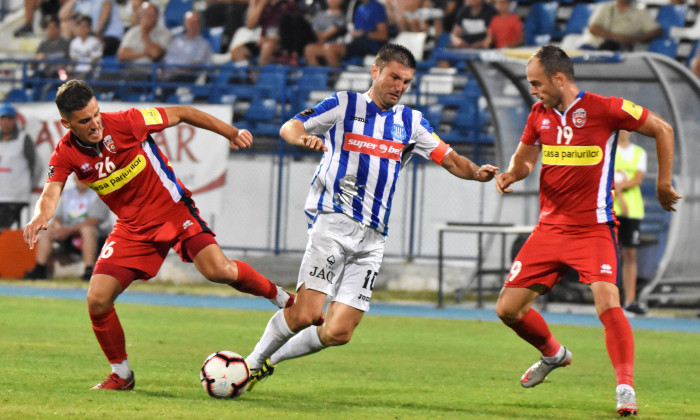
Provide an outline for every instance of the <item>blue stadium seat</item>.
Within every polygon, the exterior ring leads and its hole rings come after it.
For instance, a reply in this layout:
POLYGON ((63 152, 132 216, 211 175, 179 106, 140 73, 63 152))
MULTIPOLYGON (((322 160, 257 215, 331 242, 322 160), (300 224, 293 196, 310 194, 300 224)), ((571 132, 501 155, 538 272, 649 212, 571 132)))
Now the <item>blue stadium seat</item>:
POLYGON ((277 122, 277 103, 275 99, 257 99, 252 101, 249 107, 244 114, 244 119, 235 124, 240 129, 247 129, 255 135, 277 136, 279 133, 279 125, 277 122))
POLYGON ((533 4, 530 9, 524 25, 525 39, 525 45, 532 46, 543 45, 547 44, 556 33, 556 15, 558 7, 558 2, 555 1, 551 2, 538 2, 533 4))
POLYGON ((170 29, 180 26, 182 26, 184 14, 192 9, 193 0, 169 0, 163 13, 165 26, 170 29))
POLYGON ((32 89, 26 89, 16 88, 7 93, 4 99, 5 102, 29 102, 33 101, 33 96, 34 94, 32 89))
POLYGON ((561 35, 576 34, 582 34, 587 26, 591 15, 597 6, 595 4, 587 3, 577 3, 573 8, 570 16, 561 35))
POLYGON ((675 58, 677 54, 678 46, 678 41, 670 38, 657 38, 652 41, 648 47, 648 51, 657 53, 665 55, 671 58, 675 58))
POLYGON ((218 27, 206 28, 202 31, 202 35, 208 40, 212 48, 213 53, 216 54, 222 53, 222 39, 224 31, 223 25, 218 27))
POLYGON ((656 19, 664 31, 664 37, 669 37, 669 31, 672 26, 684 27, 686 18, 687 8, 687 4, 680 4, 676 5, 670 4, 660 6, 656 19))

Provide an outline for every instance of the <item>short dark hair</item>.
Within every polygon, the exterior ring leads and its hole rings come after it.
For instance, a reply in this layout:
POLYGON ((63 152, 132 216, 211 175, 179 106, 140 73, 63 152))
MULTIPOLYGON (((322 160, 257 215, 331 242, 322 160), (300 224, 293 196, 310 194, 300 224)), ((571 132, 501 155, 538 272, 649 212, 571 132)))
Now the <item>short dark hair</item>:
POLYGON ((387 43, 381 47, 376 56, 374 64, 378 66, 381 70, 387 63, 394 61, 406 67, 413 69, 415 69, 417 65, 414 55, 405 47, 401 45, 393 43, 387 43))
POLYGON ((53 14, 52 14, 44 16, 42 21, 41 26, 44 30, 45 29, 52 23, 56 25, 56 26, 60 26, 60 21, 57 15, 53 14))
POLYGON ((92 26, 92 19, 90 16, 83 14, 77 14, 73 19, 76 25, 80 24, 85 23, 90 27, 92 26))
POLYGON ((62 117, 69 118, 72 112, 85 108, 94 96, 94 92, 88 83, 82 80, 72 80, 65 83, 59 87, 56 96, 55 102, 62 117))
POLYGON ((569 56, 559 47, 552 45, 546 45, 537 50, 530 58, 530 62, 533 58, 537 58, 544 69, 546 75, 549 79, 556 73, 560 72, 573 82, 574 80, 574 70, 573 63, 569 56))

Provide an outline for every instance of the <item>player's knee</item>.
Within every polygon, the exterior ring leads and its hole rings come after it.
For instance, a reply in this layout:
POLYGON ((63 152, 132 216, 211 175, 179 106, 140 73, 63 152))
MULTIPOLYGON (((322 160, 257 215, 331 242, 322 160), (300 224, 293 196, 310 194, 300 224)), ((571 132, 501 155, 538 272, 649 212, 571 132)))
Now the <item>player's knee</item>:
POLYGON ((113 305, 112 299, 105 295, 95 292, 92 288, 88 290, 87 299, 88 309, 90 313, 97 314, 101 314, 107 312, 113 305))
POLYGON ((518 321, 521 317, 519 311, 515 311, 508 307, 504 305, 500 304, 500 300, 496 307, 496 313, 503 323, 510 324, 518 321))
POLYGON ((209 281, 217 283, 229 284, 235 288, 239 280, 237 267, 234 261, 227 261, 224 263, 212 264, 212 265, 204 267, 200 270, 201 274, 209 281))
POLYGON ((353 334, 353 330, 337 326, 328 326, 324 325, 319 331, 319 336, 323 344, 327 346, 338 346, 346 344, 351 340, 353 334))
POLYGON ((301 310, 301 308, 297 308, 293 307, 289 309, 289 320, 291 324, 289 326, 291 330, 297 332, 312 325, 316 325, 319 320, 323 318, 323 311, 317 311, 301 310))

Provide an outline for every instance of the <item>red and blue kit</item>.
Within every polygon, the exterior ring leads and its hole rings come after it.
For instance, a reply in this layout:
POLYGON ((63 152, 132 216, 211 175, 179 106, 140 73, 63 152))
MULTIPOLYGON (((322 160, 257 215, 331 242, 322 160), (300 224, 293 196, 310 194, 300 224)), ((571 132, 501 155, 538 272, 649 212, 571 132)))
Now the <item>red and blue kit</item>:
POLYGON ((505 286, 525 287, 534 283, 542 284, 547 272, 556 273, 546 285, 551 288, 568 267, 576 268, 585 284, 601 279, 615 283, 617 260, 616 220, 613 210, 613 179, 618 130, 636 131, 648 117, 648 110, 622 98, 601 96, 587 92, 580 92, 576 99, 563 113, 551 108, 545 108, 540 101, 533 106, 521 139, 522 144, 542 146, 542 168, 540 174, 540 207, 539 224, 517 257, 505 286), (553 246, 552 253, 542 252, 543 243, 553 246), (573 239, 581 239, 582 244, 574 245, 567 243, 573 239))
POLYGON ((202 232, 212 233, 200 216, 189 192, 175 175, 170 163, 150 135, 168 127, 167 116, 163 108, 132 109, 119 112, 101 113, 104 139, 100 144, 92 145, 79 141, 70 131, 60 140, 49 161, 49 173, 47 181, 65 182, 71 172, 75 172, 79 180, 89 186, 119 218, 101 253, 96 272, 101 262, 140 271, 140 277, 146 279, 156 274, 169 249, 173 247, 185 261, 190 261, 193 256, 181 249, 182 242, 202 232))

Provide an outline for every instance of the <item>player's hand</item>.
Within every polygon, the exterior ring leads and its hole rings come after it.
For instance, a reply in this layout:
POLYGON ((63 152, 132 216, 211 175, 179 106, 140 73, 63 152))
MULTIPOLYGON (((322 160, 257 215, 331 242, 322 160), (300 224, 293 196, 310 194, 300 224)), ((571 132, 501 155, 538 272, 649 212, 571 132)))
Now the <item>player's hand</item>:
POLYGON ((490 164, 483 165, 477 170, 475 180, 482 182, 487 182, 494 178, 498 172, 499 168, 490 164))
POLYGON ((29 249, 33 249, 38 239, 38 234, 40 230, 48 230, 48 221, 41 216, 35 216, 25 227, 23 234, 23 238, 29 249))
POLYGON ((300 139, 304 146, 310 149, 318 151, 328 151, 327 147, 323 144, 323 139, 314 135, 306 135, 301 135, 300 139))
POLYGON ((509 171, 504 173, 495 175, 496 183, 496 187, 499 193, 502 195, 506 193, 510 193, 514 190, 507 188, 515 181, 515 177, 509 171))
POLYGON ((253 142, 253 138, 252 133, 245 129, 241 130, 238 130, 236 137, 230 138, 229 140, 230 144, 230 148, 233 150, 245 149, 251 146, 253 142))
POLYGON ((667 211, 676 211, 674 204, 678 203, 678 202, 683 196, 676 192, 676 191, 672 185, 663 186, 657 185, 657 198, 662 207, 667 211))

